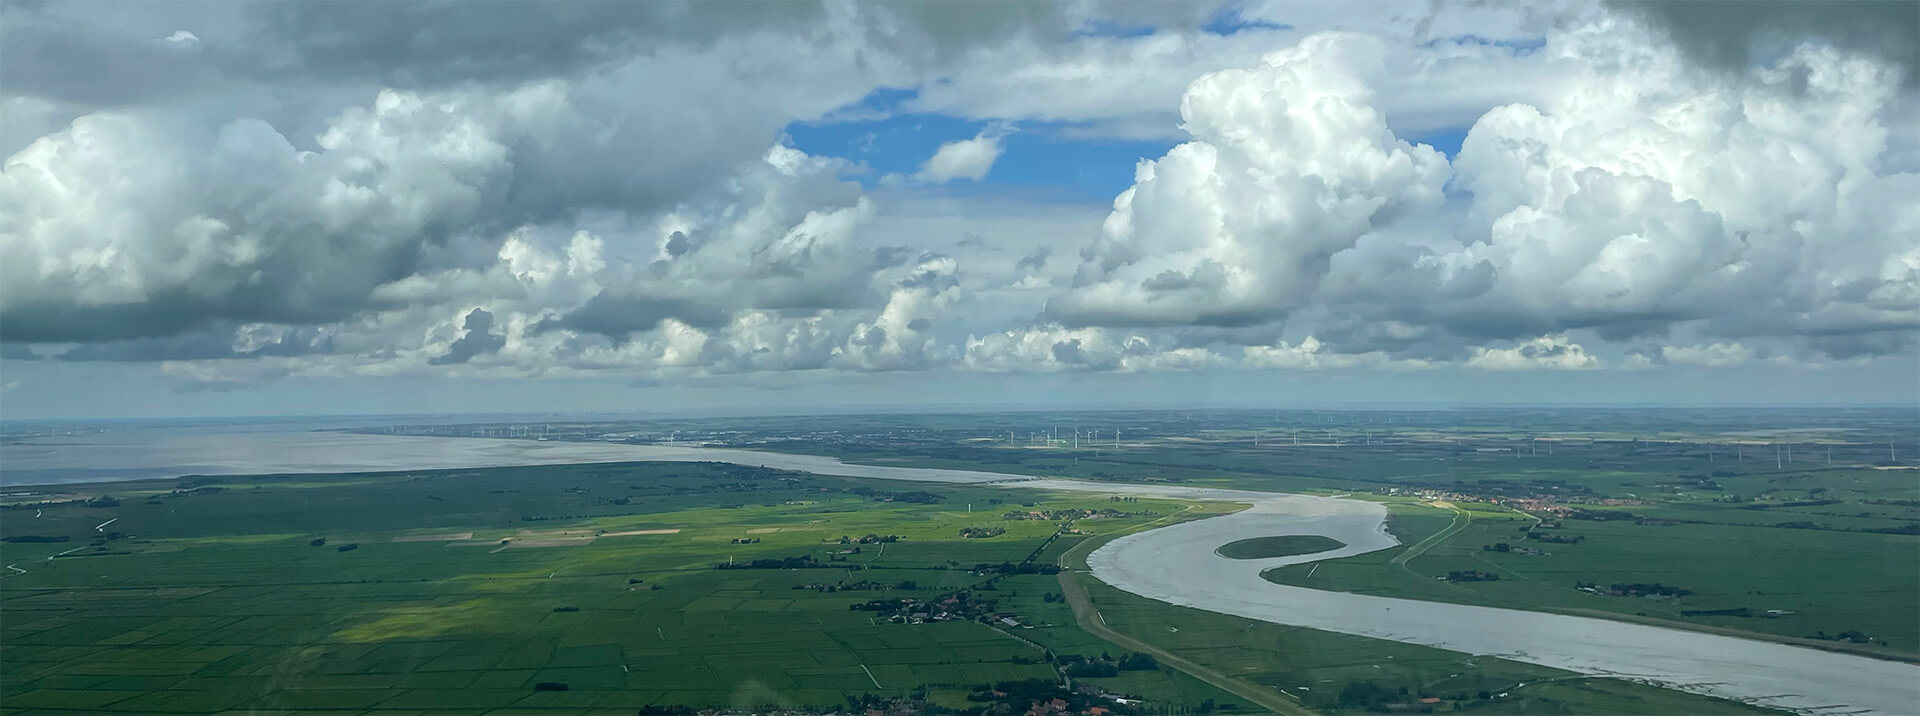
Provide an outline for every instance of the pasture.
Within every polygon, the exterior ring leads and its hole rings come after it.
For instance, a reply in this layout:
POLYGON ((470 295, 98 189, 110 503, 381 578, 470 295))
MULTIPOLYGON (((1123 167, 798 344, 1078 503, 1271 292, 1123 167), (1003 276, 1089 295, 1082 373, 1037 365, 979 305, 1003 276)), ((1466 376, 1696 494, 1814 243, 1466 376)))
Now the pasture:
MULTIPOLYGON (((941 485, 937 495, 917 484, 820 478, 719 464, 574 466, 369 475, 229 478, 110 485, 112 506, 79 502, 7 510, 3 535, 67 540, 4 543, 0 559, 21 569, 0 582, 0 684, 8 709, 192 714, 228 710, 632 710, 644 707, 844 707, 851 695, 905 696, 999 682, 1059 678, 1039 641, 971 620, 902 624, 850 606, 873 599, 931 599, 981 585, 978 564, 1021 563, 1051 541, 1059 522, 1002 519, 1007 508, 1097 509, 1111 506, 1103 497, 941 485), (802 569, 718 569, 718 565, 804 556, 821 566, 802 569), (991 539, 962 539, 963 527, 1004 528, 991 539), (861 544, 867 535, 894 536, 897 541, 861 544), (534 689, 543 682, 567 684, 566 691, 534 689)), ((1125 687, 1170 709, 1231 698, 1175 674, 1126 680, 1125 687)), ((1098 654, 1113 648, 1053 623, 1037 594, 1013 587, 999 609, 1017 615, 1030 608, 1059 635, 1045 640, 1056 652, 1098 654)), ((1136 516, 1080 520, 1077 531, 1093 535, 1180 509, 1180 504, 1144 500, 1125 505, 1136 516)))

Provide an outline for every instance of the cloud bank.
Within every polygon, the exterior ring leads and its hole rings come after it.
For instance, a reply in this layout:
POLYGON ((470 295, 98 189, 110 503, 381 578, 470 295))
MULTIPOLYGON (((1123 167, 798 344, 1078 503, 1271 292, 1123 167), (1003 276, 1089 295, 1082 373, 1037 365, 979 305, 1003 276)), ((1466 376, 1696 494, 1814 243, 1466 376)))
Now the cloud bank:
POLYGON ((453 7, 353 5, 348 19, 290 4, 129 6, 113 17, 60 7, 8 5, 0 106, 0 342, 6 359, 160 363, 185 382, 227 386, 291 376, 668 377, 773 372, 1016 372, 1568 370, 1839 364, 1913 355, 1920 316, 1920 131, 1910 45, 1835 13, 1804 33, 1776 20, 1692 32, 1700 17, 1638 6, 1450 7, 1345 15, 1278 6, 1007 6, 956 14, 952 5, 788 5, 746 17, 712 4, 578 4, 482 7, 467 34, 389 37, 453 7), (1172 147, 1137 161, 1129 185, 1104 208, 990 190, 1009 178, 1008 131, 1018 121, 1026 143, 1095 147, 1146 138, 1172 147), (907 164, 908 183, 875 182, 864 162, 796 149, 787 127, 897 114, 977 122, 907 164), (876 110, 871 97, 905 90, 907 98, 876 110))

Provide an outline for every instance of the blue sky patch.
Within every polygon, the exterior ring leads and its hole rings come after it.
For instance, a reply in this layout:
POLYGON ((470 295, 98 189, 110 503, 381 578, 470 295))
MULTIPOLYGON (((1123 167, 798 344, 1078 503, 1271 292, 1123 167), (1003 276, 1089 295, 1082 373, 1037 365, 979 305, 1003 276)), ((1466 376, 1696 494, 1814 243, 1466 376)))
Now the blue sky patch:
MULTIPOLYGON (((1136 164, 1143 158, 1157 158, 1165 154, 1176 142, 1065 137, 1063 123, 1019 123, 1002 141, 1003 154, 980 184, 1008 188, 1046 186, 1053 196, 1106 201, 1131 185, 1136 164)), ((879 119, 790 125, 786 131, 794 147, 812 155, 842 157, 865 164, 872 170, 856 179, 871 189, 887 174, 911 175, 945 143, 973 138, 989 123, 931 114, 898 114, 879 119)))

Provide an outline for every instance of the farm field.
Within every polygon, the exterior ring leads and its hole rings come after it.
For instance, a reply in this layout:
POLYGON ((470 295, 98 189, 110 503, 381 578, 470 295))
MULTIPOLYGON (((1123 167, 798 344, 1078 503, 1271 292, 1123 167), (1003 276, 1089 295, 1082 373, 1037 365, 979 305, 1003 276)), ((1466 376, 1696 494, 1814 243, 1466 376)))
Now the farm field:
MULTIPOLYGON (((1104 498, 945 487, 938 496, 910 484, 862 482, 728 466, 696 464, 524 468, 385 475, 271 477, 113 485, 111 505, 78 503, 7 511, 6 537, 67 538, 67 542, 7 542, 3 560, 24 569, 0 582, 6 709, 195 713, 231 709, 548 709, 747 706, 844 707, 849 696, 893 697, 1000 682, 1058 678, 1037 645, 969 619, 904 625, 850 606, 878 598, 932 600, 997 581, 972 571, 977 564, 1017 564, 1049 542, 1060 522, 1002 519, 1005 509, 1108 509, 1104 498), (809 568, 718 569, 718 565, 797 557, 809 568), (963 527, 1004 529, 990 538, 961 538, 963 527), (566 691, 536 690, 540 683, 566 684, 566 691)), ((1171 707, 1232 699, 1175 675, 1128 679, 1128 687, 1171 707)), ((1080 520, 1082 533, 1152 519, 1180 505, 1142 500, 1125 506, 1135 516, 1080 520)), ((1099 653, 1110 648, 1084 639, 1055 639, 1059 647, 1099 653)))
MULTIPOLYGON (((1155 664, 1080 627, 1049 565, 1073 564, 1076 547, 1165 519, 1185 519, 1231 507, 1014 489, 842 479, 717 464, 620 464, 375 474, 192 478, 64 489, 62 504, 11 504, 0 527, 0 561, 16 567, 0 580, 0 686, 7 711, 161 713, 282 710, 362 712, 615 711, 775 707, 826 711, 856 704, 910 704, 916 710, 978 711, 993 706, 978 689, 987 684, 1073 685, 1141 699, 1140 712, 1256 711, 1257 705, 1164 663, 1155 664), (944 606, 854 609, 869 602, 934 604, 964 592, 981 613, 949 622, 930 617, 944 606)), ((1235 647, 1263 651, 1261 673, 1299 674, 1421 694, 1456 670, 1458 654, 1243 621, 1134 598, 1076 574, 1114 625, 1213 669, 1238 668, 1225 644, 1206 645, 1236 629, 1290 634, 1235 647), (1343 667, 1367 663, 1399 663, 1389 675, 1343 667), (1177 618, 1188 639, 1158 638, 1177 618)), ((1645 686, 1603 681, 1555 702, 1585 712, 1688 697, 1645 686)), ((1483 658, 1489 672, 1474 684, 1552 671, 1483 658)), ((1367 701, 1317 701, 1316 710, 1363 709, 1367 701)), ((1475 695, 1477 709, 1511 709, 1475 695)), ((1291 675, 1258 682, 1278 690, 1291 675)))

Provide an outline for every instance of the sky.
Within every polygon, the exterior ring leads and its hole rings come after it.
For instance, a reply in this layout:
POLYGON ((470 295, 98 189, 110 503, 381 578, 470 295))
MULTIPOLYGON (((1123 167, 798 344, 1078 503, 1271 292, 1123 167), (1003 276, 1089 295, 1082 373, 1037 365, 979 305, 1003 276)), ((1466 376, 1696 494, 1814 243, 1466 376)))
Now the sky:
POLYGON ((1920 404, 1920 71, 1917 3, 1326 3, 332 2, 0 3, 0 419, 472 412, 737 410, 848 406, 1500 404, 1920 404))

